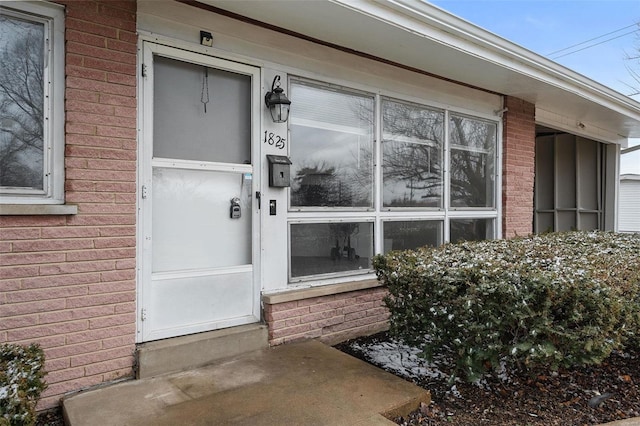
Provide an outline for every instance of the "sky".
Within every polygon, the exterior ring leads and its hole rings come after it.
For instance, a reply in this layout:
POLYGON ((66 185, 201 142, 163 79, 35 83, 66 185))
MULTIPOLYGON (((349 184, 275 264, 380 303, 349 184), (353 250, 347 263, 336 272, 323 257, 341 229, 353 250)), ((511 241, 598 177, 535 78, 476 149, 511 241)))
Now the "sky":
MULTIPOLYGON (((640 63, 625 60, 626 55, 637 53, 640 48, 640 1, 636 0, 456 0, 430 0, 430 2, 466 20, 536 53, 548 57, 565 66, 626 95, 631 94, 631 89, 626 85, 634 82, 625 66, 633 66, 640 73, 640 63), (615 31, 615 33, 592 42, 597 43, 614 37, 618 38, 557 59, 551 53, 615 31), (630 27, 620 31, 616 31, 626 27, 630 27)), ((640 101, 640 96, 635 96, 636 100, 640 101)), ((582 45, 577 48, 587 47, 582 45)))
MULTIPOLYGON (((633 87, 640 91, 640 82, 636 82, 629 73, 628 66, 640 73, 640 60, 627 60, 628 56, 640 56, 640 0, 428 0, 433 4, 491 32, 538 54, 554 60, 560 64, 628 96, 634 92, 633 87), (591 40, 595 40, 555 54, 551 53, 591 40), (577 49, 583 50, 560 57, 577 49)), ((640 150, 622 156, 621 173, 640 173, 640 150)), ((640 139, 630 140, 630 145, 640 144, 640 139)), ((632 97, 640 103, 640 94, 632 97)))

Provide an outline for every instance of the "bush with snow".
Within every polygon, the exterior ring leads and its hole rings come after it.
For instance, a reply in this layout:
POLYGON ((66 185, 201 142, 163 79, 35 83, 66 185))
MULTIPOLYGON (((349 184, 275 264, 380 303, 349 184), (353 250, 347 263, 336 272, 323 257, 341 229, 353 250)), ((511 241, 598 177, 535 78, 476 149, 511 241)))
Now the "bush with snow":
POLYGON ((638 344, 640 337, 640 236, 602 232, 568 232, 546 234, 514 239, 446 244, 437 248, 422 248, 414 251, 394 252, 374 258, 374 266, 379 278, 390 291, 385 303, 390 311, 390 332, 407 343, 419 347, 428 360, 439 351, 453 351, 456 359, 455 374, 474 381, 488 370, 503 363, 529 368, 544 368, 601 363, 613 350, 623 348, 626 343, 638 344))
POLYGON ((11 344, 1 344, 0 349, 0 426, 19 426, 35 424, 36 418, 35 408, 40 394, 46 387, 44 380, 44 351, 37 345, 22 346, 11 344))

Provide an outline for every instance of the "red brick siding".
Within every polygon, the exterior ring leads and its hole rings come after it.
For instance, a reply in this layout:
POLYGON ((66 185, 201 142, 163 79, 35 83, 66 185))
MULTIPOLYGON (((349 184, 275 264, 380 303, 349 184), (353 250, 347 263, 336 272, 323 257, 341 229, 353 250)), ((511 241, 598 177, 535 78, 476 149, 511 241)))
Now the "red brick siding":
POLYGON ((132 374, 135 331, 136 111, 136 1, 58 1, 66 6, 66 113, 65 134, 66 202, 79 205, 76 216, 0 216, 0 342, 39 343, 45 348, 48 387, 39 406, 42 410, 54 406, 64 393, 132 374))
POLYGON ((513 97, 506 96, 505 101, 505 107, 509 109, 504 115, 503 142, 502 200, 503 204, 503 238, 510 238, 517 235, 524 236, 530 234, 533 230, 533 208, 535 165, 535 105, 513 97))
POLYGON ((383 303, 383 298, 387 295, 387 291, 383 287, 312 298, 277 304, 265 304, 264 313, 269 330, 269 341, 272 346, 302 339, 313 338, 332 344, 340 342, 354 337, 371 334, 388 328, 388 312, 383 303))

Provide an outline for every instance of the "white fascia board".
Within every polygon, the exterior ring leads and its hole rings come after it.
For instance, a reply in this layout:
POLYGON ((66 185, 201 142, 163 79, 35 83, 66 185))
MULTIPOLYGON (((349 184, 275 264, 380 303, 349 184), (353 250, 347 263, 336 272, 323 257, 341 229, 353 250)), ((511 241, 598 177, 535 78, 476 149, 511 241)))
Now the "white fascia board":
POLYGON ((285 3, 273 0, 254 1, 238 0, 198 0, 201 2, 327 43, 365 54, 498 94, 512 96, 532 103, 542 109, 569 117, 574 121, 605 129, 617 139, 640 136, 640 103, 590 79, 455 16, 433 5, 417 0, 344 0, 300 1, 293 7, 280 7, 285 3))
POLYGON ((583 122, 579 121, 558 113, 546 110, 536 105, 535 112, 535 123, 541 125, 601 142, 618 144, 623 148, 627 147, 628 142, 627 138, 619 134, 610 131, 587 121, 583 122))
POLYGON ((410 0, 379 0, 354 2, 350 0, 330 0, 345 7, 356 10, 393 25, 465 53, 494 63, 500 66, 579 95, 623 114, 625 110, 640 121, 640 103, 576 72, 464 20, 432 4, 410 0))
MULTIPOLYGON (((331 1, 385 23, 402 29, 408 32, 491 63, 519 74, 573 94, 630 118, 640 123, 640 103, 557 63, 515 44, 428 3, 411 0, 377 0, 369 1, 331 0, 331 1)), ((507 95, 508 91, 499 87, 484 87, 507 95)), ((475 84, 472 80, 464 83, 475 84)))

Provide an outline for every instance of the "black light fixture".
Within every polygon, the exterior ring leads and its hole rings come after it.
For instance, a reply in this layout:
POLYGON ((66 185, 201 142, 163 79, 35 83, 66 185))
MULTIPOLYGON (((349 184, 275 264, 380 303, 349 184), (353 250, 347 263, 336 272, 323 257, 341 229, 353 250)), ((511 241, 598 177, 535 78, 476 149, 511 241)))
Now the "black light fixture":
POLYGON ((275 123, 282 123, 287 121, 289 114, 291 101, 286 96, 283 90, 280 86, 280 75, 276 75, 273 81, 271 91, 267 92, 265 96, 265 103, 269 110, 272 118, 275 123))

